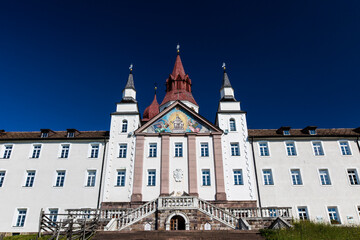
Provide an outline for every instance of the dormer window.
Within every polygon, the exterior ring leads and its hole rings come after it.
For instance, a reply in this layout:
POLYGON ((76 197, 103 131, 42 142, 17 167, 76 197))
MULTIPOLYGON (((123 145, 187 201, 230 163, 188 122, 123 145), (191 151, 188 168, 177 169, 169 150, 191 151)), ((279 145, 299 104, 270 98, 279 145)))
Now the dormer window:
POLYGON ((75 137, 75 133, 78 132, 79 134, 79 131, 75 129, 67 129, 67 138, 74 138, 75 137))
POLYGON ((68 132, 67 137, 69 138, 73 138, 75 134, 74 132, 68 132))
POLYGON ((309 129, 309 134, 312 135, 316 135, 316 130, 315 129, 311 129, 310 131, 309 129))
POLYGON ((45 138, 49 137, 49 132, 53 131, 49 129, 40 129, 41 133, 41 138, 45 138))
POLYGON ((290 131, 288 130, 283 130, 283 135, 290 135, 290 131))
POLYGON ((315 126, 309 126, 305 127, 305 128, 301 130, 303 134, 305 134, 316 135, 317 133, 316 131, 317 127, 315 126))
POLYGON ((286 126, 287 127, 283 126, 281 127, 279 129, 278 128, 276 132, 277 134, 281 134, 285 136, 291 135, 290 134, 290 128, 292 127, 286 126))

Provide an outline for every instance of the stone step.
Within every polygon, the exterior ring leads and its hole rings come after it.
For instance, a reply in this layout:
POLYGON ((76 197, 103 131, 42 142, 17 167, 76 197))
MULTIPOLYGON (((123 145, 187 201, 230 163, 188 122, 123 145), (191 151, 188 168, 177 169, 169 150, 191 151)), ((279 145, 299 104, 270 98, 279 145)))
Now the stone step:
POLYGON ((207 240, 224 239, 252 240, 265 240, 258 231, 229 230, 215 231, 217 230, 203 231, 194 231, 196 230, 184 231, 186 230, 180 231, 181 230, 177 231, 123 231, 119 232, 99 231, 96 234, 91 240, 103 240, 134 239, 141 240, 150 239, 148 240, 157 239, 162 240, 169 239, 167 240, 180 239, 184 240, 191 239, 207 240))

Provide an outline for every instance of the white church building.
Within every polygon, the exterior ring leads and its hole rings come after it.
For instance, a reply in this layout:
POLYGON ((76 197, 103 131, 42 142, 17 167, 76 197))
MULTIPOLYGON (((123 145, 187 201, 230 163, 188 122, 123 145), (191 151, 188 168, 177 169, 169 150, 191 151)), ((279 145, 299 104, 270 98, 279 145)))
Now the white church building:
POLYGON ((105 230, 178 230, 235 229, 245 225, 250 230, 255 220, 278 217, 299 219, 332 224, 360 224, 360 147, 359 142, 360 128, 348 129, 321 129, 311 125, 298 130, 283 126, 278 129, 248 129, 246 115, 236 98, 225 68, 220 91, 219 103, 215 122, 211 122, 200 115, 198 105, 192 93, 192 81, 185 72, 178 52, 173 70, 166 81, 166 94, 160 105, 155 95, 153 101, 141 115, 139 111, 134 78, 131 70, 120 101, 111 115, 110 131, 79 131, 75 129, 64 131, 54 131, 45 128, 38 132, 0 132, 0 233, 23 233, 38 232, 40 212, 50 213, 53 220, 59 221, 58 214, 65 213, 67 209, 101 209, 102 217, 108 219, 105 230), (125 219, 126 215, 135 211, 140 214, 133 214, 125 219))

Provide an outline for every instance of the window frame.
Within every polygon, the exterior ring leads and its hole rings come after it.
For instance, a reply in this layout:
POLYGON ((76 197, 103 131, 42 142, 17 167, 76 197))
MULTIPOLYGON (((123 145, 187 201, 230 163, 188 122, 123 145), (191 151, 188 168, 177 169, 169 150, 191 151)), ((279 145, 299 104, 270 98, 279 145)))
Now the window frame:
POLYGON ((96 142, 92 143, 90 143, 89 146, 89 158, 94 159, 95 159, 99 158, 100 152, 100 143, 96 142), (94 147, 97 146, 97 150, 96 157, 93 156, 93 147, 94 147))
POLYGON ((70 145, 72 144, 68 143, 61 143, 60 146, 59 158, 64 159, 68 159, 70 156, 70 150, 71 146, 70 145), (67 151, 66 149, 67 146, 67 151))
POLYGON ((26 220, 28 209, 26 208, 16 208, 16 217, 14 223, 14 227, 25 227, 26 220), (25 211, 24 215, 23 212, 21 215, 20 211, 25 211))
POLYGON ((242 169, 233 169, 233 176, 234 184, 235 186, 244 185, 243 177, 243 173, 242 169), (234 173, 236 172, 241 172, 239 173, 234 173), (240 177, 240 182, 239 179, 239 175, 240 177))
POLYGON ((235 118, 230 118, 229 121, 229 132, 237 132, 237 126, 235 118))
POLYGON ((262 157, 270 157, 270 151, 269 142, 267 141, 259 141, 258 144, 259 156, 262 157), (262 149, 261 151, 262 147, 261 144, 266 144, 267 154, 268 155, 262 155, 262 149))
POLYGON ((297 157, 299 155, 297 149, 297 147, 295 141, 286 141, 284 142, 285 146, 285 151, 287 156, 290 157, 297 157), (289 155, 288 147, 287 144, 293 144, 294 149, 295 153, 296 154, 293 154, 289 155))
POLYGON ((330 178, 330 173, 329 169, 325 168, 319 168, 318 171, 319 179, 321 187, 322 186, 330 186, 332 185, 331 176, 330 178), (327 172, 327 176, 329 181, 329 184, 323 184, 321 176, 322 176, 320 172, 321 171, 325 171, 327 172))
POLYGON ((276 185, 273 183, 275 182, 274 180, 274 176, 273 172, 271 168, 264 168, 266 169, 262 169, 262 175, 263 185, 266 186, 272 186, 276 185), (265 179, 265 175, 268 176, 272 177, 269 179, 271 180, 270 182, 268 178, 267 181, 265 179), (264 173, 264 171, 269 171, 270 174, 269 175, 264 173), (269 182, 268 184, 266 183, 268 181, 269 182))
POLYGON ((304 185, 303 180, 301 175, 301 171, 300 168, 291 168, 290 170, 290 174, 292 186, 302 186, 304 185), (298 174, 295 174, 296 173, 298 174))
POLYGON ((211 174, 210 169, 201 169, 201 179, 202 185, 200 186, 207 187, 211 186, 211 174))
POLYGON ((3 144, 3 151, 0 153, 2 153, 2 157, 0 158, 5 159, 10 159, 14 149, 14 144, 3 144), (10 151, 8 148, 7 150, 7 147, 11 147, 10 151))
POLYGON ((0 175, 1 173, 0 178, 0 187, 3 187, 4 185, 6 174, 6 170, 0 169, 0 175))
POLYGON ((240 146, 239 142, 231 142, 230 145, 230 152, 232 157, 237 157, 241 155, 240 150, 240 146), (232 146, 236 146, 236 148, 232 148, 234 147, 232 146), (232 150, 234 149, 234 151, 232 150))
POLYGON ((307 206, 297 206, 298 219, 301 221, 305 221, 310 220, 309 211, 307 206), (303 215, 305 212, 306 217, 304 219, 303 215), (304 209, 304 211, 299 211, 299 209, 304 209))
POLYGON ((118 146, 119 150, 118 151, 118 158, 126 158, 127 156, 127 145, 129 144, 125 143, 119 143, 118 146), (125 149, 124 147, 125 145, 125 149))
POLYGON ((123 119, 122 121, 121 128, 121 133, 124 134, 128 132, 128 120, 127 119, 123 119))
POLYGON ((342 221, 341 220, 338 206, 327 206, 326 209, 327 209, 327 213, 328 219, 331 225, 332 225, 336 224, 334 225, 342 224, 342 221), (331 216, 330 215, 330 210, 329 212, 330 207, 331 209, 335 209, 335 211, 337 219, 333 219, 335 220, 339 223, 332 223, 332 219, 333 220, 331 216))
POLYGON ((339 140, 338 143, 340 150, 341 157, 342 156, 351 156, 354 154, 352 154, 353 152, 351 148, 351 145, 349 140, 339 140), (343 154, 343 152, 342 148, 341 143, 346 143, 348 148, 349 154, 343 154))
POLYGON ((32 144, 32 146, 30 154, 30 158, 33 159, 37 159, 41 157, 42 144, 37 143, 33 143, 35 144, 32 144), (39 150, 38 148, 39 146, 39 150))
POLYGON ((156 158, 157 156, 157 144, 156 142, 152 142, 148 144, 149 149, 147 150, 149 150, 148 153, 148 157, 151 158, 156 158))
POLYGON ((126 169, 117 169, 116 174, 117 172, 116 177, 116 181, 115 186, 118 187, 125 187, 126 181, 126 169), (118 174, 121 173, 120 172, 125 174, 122 175, 118 174))
POLYGON ((183 142, 175 142, 174 145, 174 157, 182 157, 184 156, 183 145, 184 145, 183 142), (178 145, 180 146, 177 146, 178 145))
POLYGON ((323 144, 323 142, 319 140, 313 140, 315 141, 311 141, 311 146, 313 153, 314 156, 317 157, 323 157, 325 156, 325 152, 323 144), (317 154, 317 150, 316 152, 314 144, 316 144, 319 143, 321 148, 322 154, 317 154))
MULTIPOLYGON (((60 188, 65 186, 66 174, 66 170, 56 170, 55 180, 54 185, 53 187, 60 188), (59 177, 62 177, 58 174, 63 172, 64 173, 63 177, 62 184, 58 184, 58 182, 59 177)), ((59 182, 60 183, 61 183, 61 179, 59 182)))
POLYGON ((86 180, 85 187, 95 187, 96 185, 96 180, 97 170, 95 169, 89 169, 85 172, 87 172, 86 176, 86 180), (95 173, 93 176, 92 173, 95 173))
POLYGON ((26 170, 25 180, 24 183, 23 187, 30 188, 34 186, 35 178, 36 174, 36 170, 26 170), (34 175, 29 175, 32 174, 34 175))
POLYGON ((209 157, 209 143, 207 142, 200 142, 200 157, 209 157))
POLYGON ((359 174, 357 168, 347 168, 346 171, 348 182, 349 185, 352 186, 357 187, 355 186, 360 186, 360 181, 359 174), (349 171, 354 171, 355 181, 356 179, 357 183, 354 182, 354 184, 351 183, 349 171))
POLYGON ((156 169, 148 169, 147 172, 147 186, 150 187, 155 187, 156 185, 156 169))
POLYGON ((49 215, 49 219, 53 222, 57 222, 59 212, 59 208, 48 208, 49 215), (54 212, 55 212, 56 209, 56 213, 51 213, 54 212))

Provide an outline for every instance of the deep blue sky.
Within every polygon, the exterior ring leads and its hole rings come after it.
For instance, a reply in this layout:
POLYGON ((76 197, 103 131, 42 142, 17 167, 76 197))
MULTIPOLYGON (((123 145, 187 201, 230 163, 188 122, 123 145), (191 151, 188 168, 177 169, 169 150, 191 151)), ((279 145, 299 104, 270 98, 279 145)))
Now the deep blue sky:
POLYGON ((324 128, 359 127, 360 51, 360 1, 257 1, 253 0, 243 1, 190 2, 176 1, 88 1, 0 1, 0 63, 1 103, 0 128, 9 131, 36 131, 43 127, 58 130, 74 128, 81 130, 108 130, 110 125, 110 113, 115 111, 115 103, 121 100, 122 91, 128 76, 128 65, 133 62, 135 84, 141 114, 153 98, 153 83, 158 82, 158 102, 163 100, 165 89, 164 82, 172 70, 176 55, 176 43, 180 43, 183 64, 193 83, 193 96, 200 106, 200 114, 213 122, 218 105, 222 74, 221 63, 227 62, 227 70, 237 98, 242 104, 242 109, 248 112, 247 117, 249 128, 277 128, 285 124, 298 129, 312 124, 324 128))

